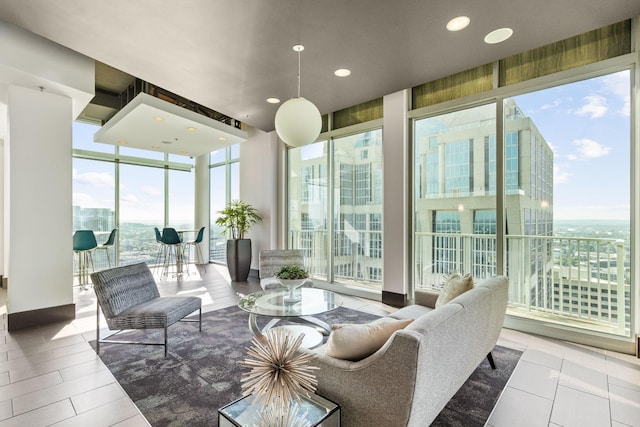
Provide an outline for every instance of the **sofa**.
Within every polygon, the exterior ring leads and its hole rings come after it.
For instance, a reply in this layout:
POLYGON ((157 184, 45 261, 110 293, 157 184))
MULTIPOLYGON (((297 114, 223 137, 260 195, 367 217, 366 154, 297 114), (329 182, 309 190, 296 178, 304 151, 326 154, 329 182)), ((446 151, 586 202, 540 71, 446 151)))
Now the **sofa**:
POLYGON ((313 352, 316 356, 312 363, 319 368, 314 372, 318 382, 317 393, 341 405, 342 411, 342 425, 347 427, 368 426, 397 426, 424 427, 430 424, 485 357, 489 357, 492 365, 491 351, 495 346, 503 325, 508 297, 508 279, 503 276, 496 276, 485 280, 447 303, 435 309, 438 292, 416 291, 414 303, 374 322, 395 322, 402 319, 415 319, 406 326, 393 332, 378 350, 363 359, 354 361, 331 357, 326 354, 328 344, 304 351, 313 352))

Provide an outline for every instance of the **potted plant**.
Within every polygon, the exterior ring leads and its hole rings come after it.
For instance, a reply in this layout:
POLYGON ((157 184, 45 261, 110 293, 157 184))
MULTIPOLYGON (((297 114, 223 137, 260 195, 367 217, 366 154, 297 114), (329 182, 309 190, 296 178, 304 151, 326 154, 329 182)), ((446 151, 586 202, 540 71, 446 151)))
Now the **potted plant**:
POLYGON ((254 207, 240 200, 233 200, 222 210, 218 212, 219 216, 214 223, 223 228, 222 234, 230 235, 232 237, 227 240, 227 246, 226 250, 227 264, 232 281, 246 281, 249 273, 251 262, 251 240, 244 237, 246 232, 256 223, 262 220, 262 218, 254 207))
POLYGON ((294 265, 284 265, 274 276, 279 280, 281 284, 289 289, 289 294, 283 298, 285 302, 294 302, 299 300, 301 296, 294 295, 293 291, 306 282, 310 275, 301 267, 294 265))

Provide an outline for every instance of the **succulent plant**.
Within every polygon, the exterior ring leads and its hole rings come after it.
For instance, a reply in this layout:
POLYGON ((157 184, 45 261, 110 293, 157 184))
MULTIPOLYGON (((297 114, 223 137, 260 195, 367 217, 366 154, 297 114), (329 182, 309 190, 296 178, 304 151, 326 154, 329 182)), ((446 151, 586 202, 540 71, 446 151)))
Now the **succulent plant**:
POLYGON ((304 279, 309 277, 309 274, 302 268, 298 266, 292 265, 284 265, 275 275, 276 278, 286 280, 304 279))

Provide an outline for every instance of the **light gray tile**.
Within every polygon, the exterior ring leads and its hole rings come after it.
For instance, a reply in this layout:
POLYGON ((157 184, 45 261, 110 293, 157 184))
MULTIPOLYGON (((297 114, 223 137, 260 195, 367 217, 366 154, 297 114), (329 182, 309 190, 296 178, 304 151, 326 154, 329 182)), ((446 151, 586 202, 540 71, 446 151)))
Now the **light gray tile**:
POLYGON ((45 389, 37 390, 27 394, 22 395, 13 399, 13 410, 15 414, 21 414, 46 405, 69 398, 76 395, 96 389, 115 382, 111 373, 106 370, 101 372, 52 386, 45 389))
POLYGON ((562 365, 563 359, 560 355, 559 357, 557 352, 554 352, 552 348, 539 349, 535 348, 529 348, 525 350, 521 357, 521 361, 522 360, 541 365, 546 366, 555 370, 560 371, 562 365))
POLYGON ((607 398, 608 394, 607 376, 604 372, 605 366, 603 362, 600 371, 573 361, 565 360, 562 367, 559 384, 571 388, 593 394, 600 397, 607 398))
POLYGON ((102 371, 107 370, 107 368, 104 364, 101 359, 95 357, 95 359, 82 363, 65 368, 59 371, 64 381, 68 381, 84 376, 102 371))
POLYGON ((127 398, 123 398, 80 414, 64 421, 53 425, 59 427, 85 427, 89 426, 94 427, 104 427, 111 426, 119 422, 126 420, 139 414, 138 410, 132 402, 127 398))
POLYGON ((516 367, 508 382, 508 386, 534 394, 549 400, 553 400, 555 395, 559 377, 559 373, 557 370, 544 366, 521 360, 516 367))
POLYGON ((610 418, 609 403, 608 399, 603 398, 568 387, 559 385, 551 416, 551 421, 564 427, 600 427, 610 425, 610 418))
POLYGON ((53 386, 54 385, 62 383, 62 378, 58 372, 51 372, 46 374, 33 377, 22 381, 14 382, 4 386, 0 387, 0 395, 3 399, 12 398, 38 390, 53 386))
POLYGON ((0 386, 6 385, 10 383, 9 373, 7 372, 0 372, 0 386))
POLYGON ((54 358, 58 358, 74 354, 83 352, 89 350, 94 351, 90 344, 83 339, 81 341, 75 344, 53 349, 50 351, 54 358))
POLYGON ((32 354, 27 357, 23 357, 4 361, 0 363, 0 371, 8 371, 12 369, 16 369, 20 367, 31 366, 31 365, 43 362, 47 360, 52 360, 53 358, 52 354, 48 351, 41 352, 43 353, 32 354))
POLYGON ((69 400, 64 400, 27 413, 4 420, 0 422, 0 427, 36 427, 47 426, 74 416, 75 412, 69 400))
POLYGON ((62 369, 81 363, 93 360, 98 357, 97 356, 94 350, 86 350, 86 351, 43 362, 30 367, 23 367, 10 370, 10 375, 12 382, 28 378, 33 376, 55 371, 62 369))
POLYGON ((137 415, 114 425, 113 427, 146 427, 150 426, 149 422, 141 415, 137 415))
POLYGON ((8 419, 8 418, 12 417, 13 413, 12 412, 12 405, 11 400, 7 400, 0 402, 0 420, 8 419))
POLYGON ((506 387, 493 410, 486 424, 496 427, 512 427, 516 426, 539 427, 548 427, 553 402, 542 397, 509 387, 506 387))
POLYGON ((610 387, 610 395, 611 418, 618 422, 629 425, 635 425, 640 424, 640 391, 636 390, 633 390, 613 384, 610 387))
POLYGON ((77 413, 79 414, 117 400, 128 397, 119 384, 115 383, 115 382, 71 397, 71 400, 77 413))
POLYGON ((613 357, 608 356, 606 364, 609 384, 613 384, 637 391, 640 391, 640 365, 623 358, 613 357))
POLYGON ((9 350, 8 359, 13 359, 29 355, 57 349, 75 344, 81 343, 86 341, 79 335, 74 335, 48 341, 35 345, 23 346, 9 350))

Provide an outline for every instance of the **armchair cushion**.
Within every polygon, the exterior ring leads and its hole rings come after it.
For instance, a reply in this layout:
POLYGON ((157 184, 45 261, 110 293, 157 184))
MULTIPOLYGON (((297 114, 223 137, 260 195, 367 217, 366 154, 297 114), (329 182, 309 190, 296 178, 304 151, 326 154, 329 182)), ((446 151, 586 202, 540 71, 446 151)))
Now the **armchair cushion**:
POLYGON ((387 320, 366 324, 334 324, 328 339, 324 350, 327 355, 335 358, 356 361, 364 358, 372 354, 382 347, 393 333, 397 330, 402 329, 412 322, 414 319, 391 319, 387 320))

